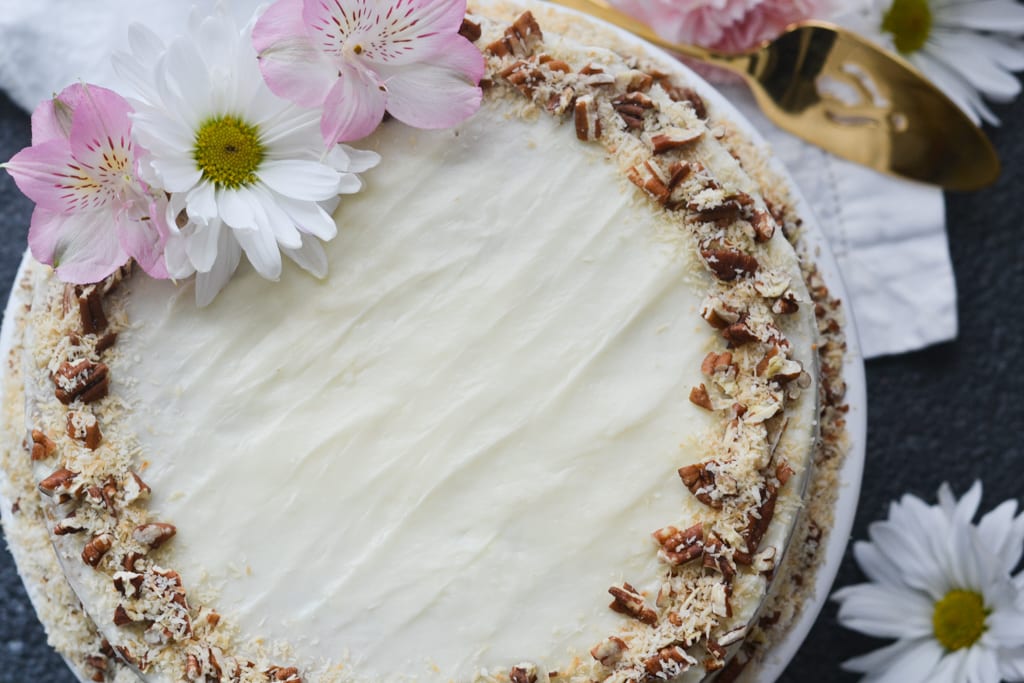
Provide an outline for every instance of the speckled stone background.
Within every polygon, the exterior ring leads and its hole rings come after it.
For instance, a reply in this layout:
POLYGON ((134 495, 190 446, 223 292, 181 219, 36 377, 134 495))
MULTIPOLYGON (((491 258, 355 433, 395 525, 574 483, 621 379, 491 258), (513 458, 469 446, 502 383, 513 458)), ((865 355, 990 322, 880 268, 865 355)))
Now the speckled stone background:
MULTIPOLYGON (((1024 156, 1024 104, 1024 100, 998 110, 1006 125, 990 132, 1005 162, 1001 183, 987 191, 966 195, 949 195, 947 212, 952 255, 959 288, 960 339, 918 353, 872 361, 867 366, 869 397, 869 433, 864 484, 853 538, 864 539, 869 522, 885 516, 889 501, 908 491, 931 499, 941 482, 950 481, 959 494, 979 477, 985 485, 984 508, 1024 493, 1024 276, 1024 227, 1022 223, 1024 156)), ((0 683, 71 683, 75 680, 49 646, 30 606, 8 552, 0 550, 0 683)), ((856 681, 856 677, 842 672, 838 663, 881 644, 838 627, 834 605, 828 604, 802 648, 781 679, 787 683, 856 681)), ((5 173, 0 173, 0 300, 5 301, 25 244, 31 208, 5 173)), ((0 160, 5 160, 29 142, 29 117, 0 95, 0 160)), ((864 580, 848 552, 836 585, 847 585, 864 580)))

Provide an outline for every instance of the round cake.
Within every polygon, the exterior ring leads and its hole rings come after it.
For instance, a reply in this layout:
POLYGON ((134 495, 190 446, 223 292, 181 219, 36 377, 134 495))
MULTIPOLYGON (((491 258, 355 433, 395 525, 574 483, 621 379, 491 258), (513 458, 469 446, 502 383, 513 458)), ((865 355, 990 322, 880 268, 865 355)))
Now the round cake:
POLYGON ((792 585, 775 579, 801 517, 818 448, 823 403, 840 381, 821 374, 822 329, 823 294, 793 245, 801 228, 787 191, 752 143, 670 65, 634 53, 602 30, 545 7, 491 3, 471 8, 462 30, 487 58, 483 107, 456 129, 424 132, 391 120, 358 145, 393 161, 365 173, 363 192, 343 199, 335 214, 339 235, 326 246, 331 273, 319 280, 290 266, 272 283, 245 264, 209 307, 197 308, 192 281, 155 280, 128 267, 95 286, 64 285, 47 266, 30 265, 25 287, 31 305, 19 329, 28 454, 18 453, 45 503, 39 508, 66 579, 96 631, 80 671, 94 680, 347 682, 376 681, 555 683, 732 680, 749 657, 740 653, 768 603, 792 585))

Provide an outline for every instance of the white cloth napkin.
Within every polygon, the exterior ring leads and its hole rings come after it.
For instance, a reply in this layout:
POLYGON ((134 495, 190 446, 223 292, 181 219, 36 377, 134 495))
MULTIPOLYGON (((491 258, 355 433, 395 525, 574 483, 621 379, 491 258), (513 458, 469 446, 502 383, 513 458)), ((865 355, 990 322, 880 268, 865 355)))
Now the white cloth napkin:
MULTIPOLYGON (((751 97, 739 85, 722 89, 765 135, 790 170, 812 207, 832 247, 848 289, 864 355, 870 357, 913 350, 957 336, 956 293, 945 230, 944 201, 940 190, 891 179, 838 159, 776 128, 761 115, 751 97)), ((193 5, 208 12, 215 0, 182 1, 110 0, 0 0, 0 87, 28 111, 66 85, 80 80, 116 88, 118 83, 108 60, 112 52, 125 49, 127 25, 136 20, 169 39, 185 30, 188 13, 193 5)), ((226 3, 243 25, 250 17, 260 0, 236 0, 226 3)))

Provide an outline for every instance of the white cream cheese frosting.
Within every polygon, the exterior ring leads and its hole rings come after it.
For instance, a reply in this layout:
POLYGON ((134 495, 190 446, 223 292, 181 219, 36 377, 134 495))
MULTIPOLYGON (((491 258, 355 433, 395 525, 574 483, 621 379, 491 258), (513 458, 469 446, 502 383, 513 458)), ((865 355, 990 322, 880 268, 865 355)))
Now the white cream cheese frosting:
POLYGON ((217 606, 252 635, 287 640, 302 659, 333 658, 347 650, 364 671, 389 679, 412 673, 464 680, 479 666, 509 666, 527 653, 552 670, 614 631, 622 618, 608 609, 607 587, 623 580, 655 589, 660 570, 649 533, 679 516, 687 496, 674 471, 701 456, 691 443, 711 425, 710 415, 687 400, 712 335, 696 314, 701 301, 692 263, 652 214, 639 210, 616 168, 549 120, 493 122, 505 112, 493 107, 455 131, 424 132, 389 123, 369 144, 391 162, 368 174, 365 191, 338 209, 339 237, 328 247, 332 273, 321 283, 294 269, 273 285, 247 271, 209 309, 195 311, 191 288, 134 278, 127 301, 133 328, 118 340, 123 357, 143 360, 112 372, 137 380, 129 390, 139 407, 128 419, 151 463, 145 477, 154 490, 152 508, 179 528, 169 561, 191 586, 204 581, 218 590, 217 606))

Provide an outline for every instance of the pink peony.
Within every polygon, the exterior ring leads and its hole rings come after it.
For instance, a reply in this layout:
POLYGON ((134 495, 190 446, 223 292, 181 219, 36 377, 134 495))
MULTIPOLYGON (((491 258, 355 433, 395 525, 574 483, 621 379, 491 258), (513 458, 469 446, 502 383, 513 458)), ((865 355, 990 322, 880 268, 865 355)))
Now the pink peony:
POLYGON ((679 43, 692 44, 731 53, 745 51, 779 35, 789 24, 816 16, 821 16, 829 0, 613 0, 617 6, 655 28, 662 37, 679 43))
POLYGON ((163 249, 169 232, 164 220, 166 195, 152 192, 137 176, 138 159, 144 152, 135 145, 131 135, 130 104, 112 91, 97 86, 80 84, 68 87, 53 99, 42 102, 32 115, 32 146, 19 152, 4 166, 23 193, 36 203, 29 230, 29 246, 36 260, 54 266, 60 280, 81 285, 101 281, 133 257, 150 276, 168 278, 163 249))

